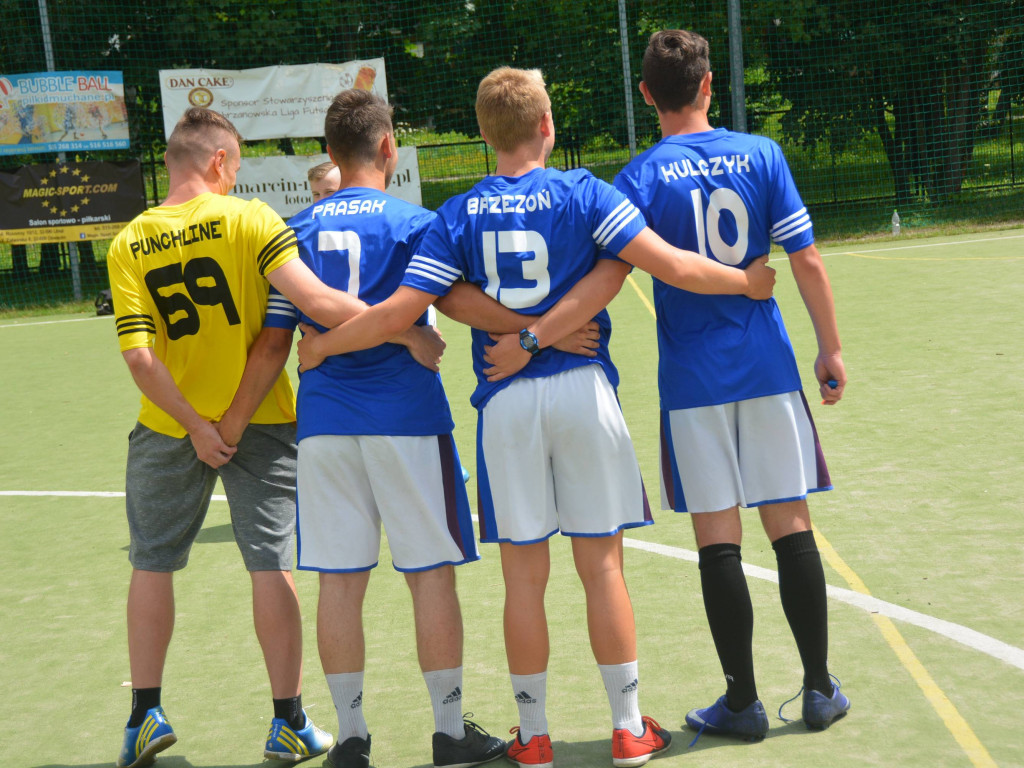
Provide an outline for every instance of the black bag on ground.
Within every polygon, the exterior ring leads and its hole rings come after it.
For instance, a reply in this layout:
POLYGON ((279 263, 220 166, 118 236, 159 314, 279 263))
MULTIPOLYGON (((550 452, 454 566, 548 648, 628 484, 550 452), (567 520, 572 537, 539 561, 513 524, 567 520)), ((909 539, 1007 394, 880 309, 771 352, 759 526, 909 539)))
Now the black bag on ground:
POLYGON ((97 295, 94 303, 96 308, 96 314, 99 316, 114 314, 112 298, 112 293, 110 289, 105 289, 100 291, 97 295))

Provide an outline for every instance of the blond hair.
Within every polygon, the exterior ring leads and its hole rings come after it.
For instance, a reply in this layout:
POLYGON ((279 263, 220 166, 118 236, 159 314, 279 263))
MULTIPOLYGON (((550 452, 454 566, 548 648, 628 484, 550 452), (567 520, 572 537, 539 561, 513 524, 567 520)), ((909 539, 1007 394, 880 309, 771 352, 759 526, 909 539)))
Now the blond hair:
POLYGON ((539 69, 526 70, 500 66, 487 75, 479 84, 476 101, 476 115, 481 132, 496 151, 511 152, 521 145, 535 138, 542 116, 551 110, 550 100, 546 90, 543 75, 539 69))
POLYGON ((178 166, 189 165, 200 170, 212 155, 219 149, 224 149, 230 155, 238 152, 242 137, 230 120, 218 112, 207 108, 192 107, 187 110, 179 120, 168 139, 165 159, 168 164, 178 166))
POLYGON ((324 178, 330 171, 336 167, 334 161, 328 161, 312 167, 307 171, 307 178, 310 183, 318 181, 324 178))

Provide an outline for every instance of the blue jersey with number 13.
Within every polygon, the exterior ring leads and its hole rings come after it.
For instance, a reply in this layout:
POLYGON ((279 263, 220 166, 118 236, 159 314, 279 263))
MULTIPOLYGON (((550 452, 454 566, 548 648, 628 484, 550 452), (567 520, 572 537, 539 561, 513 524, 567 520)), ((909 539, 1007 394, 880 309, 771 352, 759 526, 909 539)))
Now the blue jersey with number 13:
MULTIPOLYGON (((448 200, 441 208, 410 263, 402 284, 437 295, 445 295, 453 282, 461 278, 476 285, 505 306, 528 315, 543 315, 603 258, 612 258, 646 226, 635 206, 610 185, 581 169, 567 172, 538 168, 518 177, 490 176, 465 193, 448 200)), ((540 378, 594 362, 602 365, 612 386, 617 386, 618 376, 607 350, 612 325, 604 309, 596 318, 601 330, 597 359, 546 348, 515 376, 498 383, 486 382, 483 346, 494 344, 486 333, 473 329, 473 364, 479 383, 470 401, 481 409, 491 397, 518 377, 540 378)))

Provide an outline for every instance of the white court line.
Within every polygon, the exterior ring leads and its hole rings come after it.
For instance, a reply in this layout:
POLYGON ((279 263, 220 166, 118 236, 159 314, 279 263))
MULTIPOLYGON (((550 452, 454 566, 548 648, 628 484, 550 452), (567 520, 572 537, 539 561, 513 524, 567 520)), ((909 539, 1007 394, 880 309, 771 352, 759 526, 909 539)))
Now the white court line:
MULTIPOLYGON (((851 590, 827 585, 827 593, 830 598, 861 609, 866 612, 878 614, 928 630, 1024 670, 1024 650, 958 624, 924 614, 851 590)), ((694 551, 647 541, 634 539, 623 536, 624 546, 676 559, 697 563, 698 555, 694 551)), ((0 491, 0 496, 43 497, 124 497, 124 492, 44 491, 0 491)), ((743 570, 748 576, 778 584, 778 577, 776 571, 749 564, 743 564, 743 570)), ((211 498, 216 501, 226 501, 226 497, 220 493, 211 498)))
POLYGON ((870 249, 859 249, 856 251, 833 251, 823 252, 823 255, 856 255, 860 254, 937 247, 943 247, 954 246, 964 244, 972 244, 1024 238, 1024 234, 1003 236, 988 238, 923 243, 912 245, 895 246, 886 248, 870 249))
MULTIPOLYGON (((861 609, 869 613, 876 613, 926 629, 1024 670, 1024 650, 1013 646, 963 626, 898 606, 858 592, 828 585, 827 592, 829 597, 861 609)), ((689 550, 631 538, 623 536, 623 542, 625 546, 695 563, 699 560, 697 553, 689 550)), ((778 577, 776 571, 743 563, 743 570, 747 575, 778 584, 778 577)))
POLYGON ((0 324, 0 329, 4 328, 21 327, 36 326, 54 324, 59 324, 75 322, 80 322, 106 319, 112 316, 96 316, 98 317, 72 318, 61 320, 56 320, 32 322, 16 322, 0 324))
MULTIPOLYGON (((0 496, 41 497, 125 497, 125 492, 97 492, 75 491, 4 491, 0 490, 0 496)), ((211 499, 217 501, 226 501, 226 496, 221 494, 214 494, 211 499)))

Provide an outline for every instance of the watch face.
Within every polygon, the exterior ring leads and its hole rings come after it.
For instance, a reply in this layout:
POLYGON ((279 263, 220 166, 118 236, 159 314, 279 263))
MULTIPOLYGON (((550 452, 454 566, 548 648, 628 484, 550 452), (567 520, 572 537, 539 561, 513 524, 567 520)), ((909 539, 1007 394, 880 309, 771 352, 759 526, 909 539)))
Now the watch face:
POLYGON ((532 355, 535 356, 540 353, 540 350, 537 338, 533 333, 525 329, 520 332, 520 343, 523 349, 532 355))

